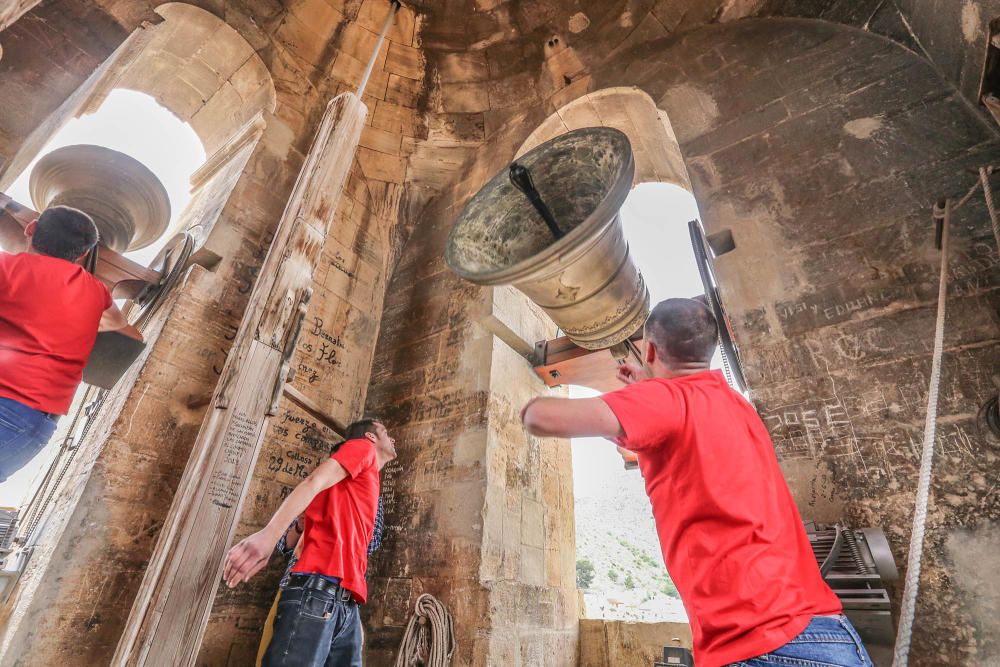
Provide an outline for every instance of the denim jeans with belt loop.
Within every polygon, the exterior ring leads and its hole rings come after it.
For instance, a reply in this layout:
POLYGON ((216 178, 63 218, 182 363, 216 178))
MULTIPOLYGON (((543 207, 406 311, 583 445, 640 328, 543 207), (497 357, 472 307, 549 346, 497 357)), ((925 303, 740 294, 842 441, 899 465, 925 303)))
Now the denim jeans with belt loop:
POLYGON ((844 615, 814 617, 805 630, 785 645, 766 654, 731 664, 730 667, 872 667, 873 664, 856 631, 848 619, 844 615))
POLYGON ((291 584, 282 589, 273 626, 273 635, 262 661, 262 667, 362 667, 362 632, 358 604, 350 599, 345 601, 336 593, 323 586, 321 575, 310 575, 304 584, 291 584))
POLYGON ((53 435, 59 417, 32 408, 12 399, 0 397, 0 483, 29 463, 45 446, 53 435))

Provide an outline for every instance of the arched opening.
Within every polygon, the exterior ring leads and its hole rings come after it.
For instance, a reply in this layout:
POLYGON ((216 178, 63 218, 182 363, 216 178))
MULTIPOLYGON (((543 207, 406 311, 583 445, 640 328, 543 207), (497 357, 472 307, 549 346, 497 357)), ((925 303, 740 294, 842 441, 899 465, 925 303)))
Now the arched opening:
MULTIPOLYGON (((12 186, 50 148, 60 144, 64 132, 84 131, 112 98, 120 100, 125 91, 145 94, 172 115, 168 118, 157 112, 136 117, 151 135, 159 134, 178 121, 192 129, 204 153, 199 167, 186 175, 190 201, 173 209, 173 219, 164 236, 167 240, 176 232, 196 229, 199 245, 204 243, 262 132, 266 115, 274 111, 276 102, 274 86, 266 66, 249 43, 237 31, 209 12, 185 3, 165 3, 154 10, 164 19, 156 25, 144 25, 130 35, 72 95, 28 136, 0 173, 0 189, 9 193, 12 186)), ((148 166, 161 161, 179 163, 176 146, 135 155, 148 166)), ((178 181, 176 193, 183 187, 178 181)))
POLYGON ((132 260, 147 265, 170 237, 191 198, 191 177, 205 161, 205 150, 198 136, 189 124, 182 121, 148 94, 120 88, 112 91, 94 113, 73 119, 54 135, 48 143, 14 181, 7 193, 17 201, 30 203, 29 177, 34 167, 42 157, 61 147, 80 144, 90 144, 110 148, 135 158, 150 169, 165 187, 170 202, 171 218, 166 231, 155 242, 141 249, 124 254, 132 260))
MULTIPOLYGON (((140 249, 124 253, 127 258, 147 266, 173 235, 179 221, 191 198, 191 176, 205 162, 205 152, 197 135, 189 125, 183 122, 147 94, 125 89, 116 89, 110 93, 103 104, 92 114, 72 119, 58 132, 14 181, 7 193, 16 201, 30 203, 29 176, 40 159, 61 147, 85 144, 105 147, 129 155, 148 167, 164 186, 170 202, 171 218, 166 231, 150 244, 140 249)), ((28 500, 55 457, 60 445, 54 437, 42 452, 27 465, 0 484, 0 506, 19 507, 28 500)), ((78 397, 85 388, 78 389, 78 397)))
MULTIPOLYGON (((213 230, 257 147, 267 118, 275 109, 275 91, 269 72, 251 45, 234 29, 209 12, 185 3, 167 3, 155 8, 164 21, 141 26, 21 144, 0 175, 0 188, 27 207, 33 203, 22 187, 34 163, 55 147, 77 143, 98 144, 129 154, 156 174, 166 188, 171 205, 171 220, 155 242, 128 256, 145 267, 165 244, 185 232, 191 257, 200 248, 213 249, 213 230)), ((54 545, 64 524, 47 519, 59 515, 61 502, 81 492, 83 487, 67 473, 83 459, 99 456, 112 438, 105 426, 118 416, 139 374, 138 363, 110 390, 81 391, 43 453, 0 488, 0 505, 22 503, 16 541, 28 555, 36 544, 54 545)), ((21 611, 36 602, 37 582, 30 574, 48 568, 47 556, 32 555, 27 580, 17 579, 28 558, 7 558, 3 575, 9 580, 22 581, 7 603, 21 611)), ((172 311, 162 309, 146 335, 147 359, 172 311)), ((144 455, 134 449, 135 456, 151 455, 159 468, 173 474, 172 459, 154 457, 162 443, 150 442, 144 455)), ((113 497, 106 502, 111 511, 126 510, 129 501, 113 497)), ((219 240, 215 262, 233 253, 231 246, 219 240)), ((123 461, 113 473, 126 472, 130 464, 123 461)), ((187 265, 179 264, 178 276, 187 265)))
MULTIPOLYGON (((581 586, 583 602, 582 617, 589 618, 652 622, 687 622, 687 616, 676 589, 664 567, 660 545, 643 480, 637 469, 627 469, 615 448, 601 438, 582 438, 571 441, 576 535, 576 559, 578 570, 592 569, 593 575, 587 586, 581 586)), ((620 213, 631 255, 645 278, 653 305, 666 298, 691 296, 701 293, 702 286, 691 248, 686 222, 699 216, 693 194, 675 184, 645 182, 634 187, 620 213)), ((573 385, 569 389, 570 397, 598 396, 597 390, 573 385)))
MULTIPOLYGON (((580 97, 548 117, 527 139, 517 155, 563 133, 579 128, 601 126, 618 128, 629 137, 636 165, 633 189, 619 213, 632 258, 645 278, 652 304, 667 298, 696 296, 704 292, 687 224, 700 216, 679 147, 668 118, 645 92, 635 88, 610 88, 580 97)), ((687 622, 687 616, 675 588, 666 571, 644 483, 637 469, 626 469, 621 455, 602 439, 581 439, 572 441, 572 452, 577 582, 583 593, 582 618, 659 622, 687 622)), ((571 385, 567 388, 571 397, 595 396, 596 389, 571 385)), ((718 353, 713 366, 721 366, 718 353)))

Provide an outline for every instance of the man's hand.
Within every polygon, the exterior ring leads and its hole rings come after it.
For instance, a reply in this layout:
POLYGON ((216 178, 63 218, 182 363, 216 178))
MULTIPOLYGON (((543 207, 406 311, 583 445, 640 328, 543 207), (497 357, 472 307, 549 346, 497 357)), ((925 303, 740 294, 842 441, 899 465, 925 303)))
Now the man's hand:
POLYGON ((627 386, 643 380, 648 379, 648 374, 644 368, 637 364, 627 362, 619 367, 616 378, 627 386))
POLYGON ((98 329, 100 332, 115 331, 119 333, 136 339, 142 341, 143 337, 139 331, 129 323, 127 319, 122 312, 118 309, 116 305, 112 304, 113 305, 103 312, 101 318, 98 329))
POLYGON ((277 542, 265 529, 247 537, 230 549, 225 560, 223 578, 227 585, 232 588, 241 583, 247 581, 258 572, 265 567, 277 542))

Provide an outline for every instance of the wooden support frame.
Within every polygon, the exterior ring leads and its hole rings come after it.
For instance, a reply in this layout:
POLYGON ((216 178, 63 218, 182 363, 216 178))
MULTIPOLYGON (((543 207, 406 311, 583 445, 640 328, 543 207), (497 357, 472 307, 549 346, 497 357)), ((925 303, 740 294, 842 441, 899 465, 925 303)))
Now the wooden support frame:
MULTIPOLYGON (((605 393, 622 387, 616 377, 619 366, 628 361, 639 363, 641 359, 637 344, 643 338, 641 329, 621 346, 612 349, 590 350, 577 346, 567 337, 537 342, 535 348, 535 372, 547 386, 575 385, 587 387, 605 393)), ((618 447, 626 469, 638 468, 638 457, 633 453, 618 447)))
POLYGON ((618 368, 628 360, 639 364, 640 358, 637 344, 643 338, 641 329, 624 343, 624 349, 589 350, 575 345, 568 336, 535 343, 535 372, 544 383, 551 387, 566 385, 579 385, 603 392, 612 391, 622 386, 616 379, 618 368))
MULTIPOLYGON (((98 253, 95 275, 107 286, 115 298, 134 299, 147 285, 158 283, 161 277, 160 273, 143 266, 108 248, 101 247, 98 253)), ((15 201, 4 193, 0 193, 0 243, 11 252, 18 252, 24 249, 25 243, 23 233, 24 227, 37 218, 40 213, 15 201)))
POLYGON ((225 552, 232 541, 276 397, 287 392, 288 363, 311 292, 312 275, 318 263, 337 205, 353 164, 368 108, 354 94, 346 93, 334 98, 328 107, 275 234, 208 411, 113 658, 112 665, 194 666, 219 584, 225 552))

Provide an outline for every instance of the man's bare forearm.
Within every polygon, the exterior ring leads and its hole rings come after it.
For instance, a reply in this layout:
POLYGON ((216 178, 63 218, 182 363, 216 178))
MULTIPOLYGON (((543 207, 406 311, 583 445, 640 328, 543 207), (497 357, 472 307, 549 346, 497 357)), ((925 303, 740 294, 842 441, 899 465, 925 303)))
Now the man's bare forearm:
POLYGON ((584 437, 619 437, 624 434, 614 414, 600 398, 580 399, 573 399, 549 397, 541 397, 533 400, 526 405, 522 412, 522 422, 529 433, 541 437, 557 437, 561 438, 584 437))
POLYGON ((274 536, 274 542, 277 543, 284 531, 299 515, 303 513, 312 501, 323 489, 315 478, 307 478, 295 488, 283 502, 262 531, 274 536))

